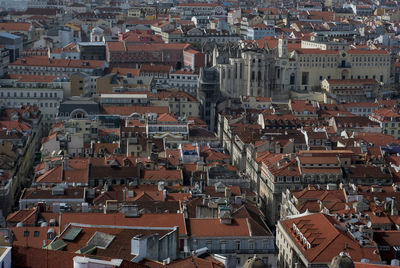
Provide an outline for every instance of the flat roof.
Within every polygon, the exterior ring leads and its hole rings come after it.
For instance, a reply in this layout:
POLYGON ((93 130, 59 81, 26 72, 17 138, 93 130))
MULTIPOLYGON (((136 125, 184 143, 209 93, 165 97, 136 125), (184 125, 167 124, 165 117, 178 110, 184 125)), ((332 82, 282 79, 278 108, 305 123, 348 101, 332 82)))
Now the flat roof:
POLYGON ((106 44, 102 42, 78 42, 78 45, 81 46, 106 46, 106 44))
POLYGON ((133 94, 135 93, 129 94, 120 94, 116 93, 118 94, 101 94, 101 98, 119 98, 117 99, 124 98, 130 99, 134 98, 136 99, 139 98, 146 98, 148 97, 147 94, 133 94))

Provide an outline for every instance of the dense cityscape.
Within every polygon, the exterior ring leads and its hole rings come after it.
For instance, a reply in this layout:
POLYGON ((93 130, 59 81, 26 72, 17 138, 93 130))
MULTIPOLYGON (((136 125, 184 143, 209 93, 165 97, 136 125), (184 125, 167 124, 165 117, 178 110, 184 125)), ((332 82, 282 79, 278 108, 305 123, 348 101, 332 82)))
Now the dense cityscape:
POLYGON ((0 267, 111 268, 187 268, 371 268, 400 267, 400 2, 396 0, 247 0, 0 0, 0 267))

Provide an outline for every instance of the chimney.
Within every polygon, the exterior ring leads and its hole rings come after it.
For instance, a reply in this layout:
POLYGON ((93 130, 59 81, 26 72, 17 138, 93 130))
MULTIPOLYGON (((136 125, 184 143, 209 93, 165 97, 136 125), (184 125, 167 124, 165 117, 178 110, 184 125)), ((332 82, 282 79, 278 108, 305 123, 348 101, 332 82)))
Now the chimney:
POLYGON ((397 216, 398 214, 398 210, 396 208, 395 201, 395 197, 392 197, 391 204, 391 216, 397 216))
POLYGON ((161 181, 158 183, 158 191, 163 191, 164 189, 165 182, 161 181))
POLYGON ((52 207, 53 214, 54 213, 59 213, 60 211, 60 203, 56 202, 53 202, 52 207))
POLYGON ((88 202, 87 204, 87 202, 83 202, 82 205, 82 212, 85 213, 89 212, 88 202))
POLYGON ((225 187, 225 198, 229 199, 230 198, 232 193, 230 188, 229 187, 225 187))
POLYGON ((148 253, 148 247, 147 243, 148 241, 148 237, 141 234, 138 234, 131 239, 131 253, 132 255, 136 255, 132 261, 137 263, 147 257, 148 253))
POLYGON ((182 205, 182 209, 183 213, 185 219, 188 219, 188 213, 186 204, 185 203, 182 205))
POLYGON ((59 212, 59 234, 61 234, 62 222, 62 214, 63 213, 59 212))
POLYGON ((126 199, 126 193, 128 189, 127 187, 124 187, 122 191, 123 191, 123 200, 125 203, 126 199))
POLYGON ((50 160, 48 159, 44 159, 44 167, 45 171, 51 170, 50 169, 50 160))
POLYGON ((62 169, 65 170, 69 169, 69 158, 67 156, 63 156, 62 161, 62 169))
POLYGON ((167 191, 165 188, 163 191, 163 200, 166 201, 167 195, 167 191))

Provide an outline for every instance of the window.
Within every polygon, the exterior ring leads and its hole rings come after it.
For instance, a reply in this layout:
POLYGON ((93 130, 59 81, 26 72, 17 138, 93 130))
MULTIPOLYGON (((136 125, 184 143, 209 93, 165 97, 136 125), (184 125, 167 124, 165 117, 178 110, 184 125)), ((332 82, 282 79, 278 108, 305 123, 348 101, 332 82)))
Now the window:
POLYGON ((211 240, 207 240, 206 242, 206 246, 210 251, 212 248, 212 241, 211 240))
POLYGON ((220 241, 221 251, 224 252, 225 252, 226 248, 226 241, 222 240, 224 241, 220 241))
POLYGON ((236 250, 240 250, 241 244, 242 243, 238 240, 236 241, 235 242, 235 248, 236 250))
POLYGON ((28 237, 29 235, 29 231, 24 231, 24 237, 28 237))
POLYGON ((255 241, 251 240, 249 242, 249 248, 250 250, 254 250, 254 242, 255 241))
POLYGON ((34 237, 38 237, 39 235, 39 231, 34 231, 34 237))
POLYGON ((240 258, 236 258, 236 262, 238 266, 239 264, 240 266, 241 260, 240 258))

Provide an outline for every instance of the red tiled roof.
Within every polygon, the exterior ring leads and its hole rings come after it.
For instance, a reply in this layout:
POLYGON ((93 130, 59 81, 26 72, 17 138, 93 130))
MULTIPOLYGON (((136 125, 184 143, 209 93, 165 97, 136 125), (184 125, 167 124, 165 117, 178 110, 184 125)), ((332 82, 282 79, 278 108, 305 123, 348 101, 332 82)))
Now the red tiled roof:
POLYGON ((383 108, 381 109, 375 110, 373 113, 373 115, 377 115, 383 117, 400 117, 400 114, 390 109, 383 108))
POLYGON ((151 51, 172 50, 182 50, 182 51, 190 47, 190 44, 180 43, 170 43, 162 44, 158 43, 148 44, 129 44, 125 45, 124 42, 116 42, 112 41, 114 42, 107 42, 107 46, 108 50, 112 52, 133 51, 151 51))
POLYGON ((90 60, 68 59, 50 59, 46 56, 31 56, 27 57, 21 58, 10 64, 14 66, 43 66, 47 67, 78 68, 100 68, 104 65, 105 61, 99 60, 90 60), (88 64, 84 64, 85 61, 88 64))
POLYGON ((196 7, 216 7, 220 5, 216 3, 215 3, 179 3, 178 6, 196 7))
POLYGON ((378 84, 378 81, 375 79, 331 79, 327 81, 330 83, 328 84, 337 85, 348 85, 359 84, 364 85, 369 84, 367 85, 374 84, 378 84))
POLYGON ((180 170, 145 170, 144 173, 143 178, 146 180, 167 180, 165 181, 172 180, 182 180, 182 171, 180 170))
POLYGON ((119 115, 124 116, 128 116, 134 113, 144 114, 149 113, 153 113, 162 114, 169 113, 169 107, 167 106, 102 106, 102 113, 105 114, 119 115))
POLYGON ((160 73, 170 73, 171 69, 172 71, 172 66, 168 65, 158 64, 142 64, 140 68, 140 72, 160 73))
POLYGON ((0 30, 9 31, 28 31, 30 30, 31 24, 27 22, 1 22, 0 25, 0 30))
POLYGON ((288 220, 284 220, 279 223, 290 237, 290 238, 297 246, 309 263, 316 263, 320 264, 325 263, 330 263, 333 258, 343 251, 344 245, 347 244, 346 252, 349 253, 353 261, 360 261, 365 258, 370 260, 371 262, 380 261, 379 255, 373 253, 376 248, 374 247, 361 247, 359 243, 350 237, 347 233, 342 231, 335 227, 336 221, 333 217, 321 213, 317 213, 288 220), (311 244, 311 248, 306 248, 300 239, 299 240, 293 227, 293 223, 304 234, 307 240, 311 244))
POLYGON ((157 117, 157 121, 160 122, 176 122, 178 121, 175 117, 168 113, 163 113, 165 114, 161 114, 157 117))
POLYGON ((336 55, 340 52, 333 50, 329 50, 311 49, 294 49, 300 54, 317 54, 332 55, 336 55))
POLYGON ((383 55, 388 55, 388 52, 385 50, 377 50, 379 49, 372 50, 356 49, 351 49, 347 51, 347 53, 352 54, 356 54, 358 55, 369 54, 367 55, 371 54, 378 55, 376 54, 383 55))
POLYGON ((19 82, 33 82, 50 83, 54 82, 54 80, 58 77, 56 76, 37 75, 31 75, 13 74, 9 74, 3 79, 13 79, 18 81, 19 82))
POLYGON ((89 224, 96 225, 100 223, 103 225, 135 226, 142 227, 172 227, 179 226, 179 235, 186 235, 187 233, 185 224, 184 215, 180 213, 144 214, 139 217, 131 218, 127 218, 124 214, 120 213, 105 214, 103 213, 84 213, 81 212, 77 213, 63 213, 61 216, 61 225, 63 230, 69 223, 74 223, 89 224))
POLYGON ((13 227, 11 228, 14 236, 13 239, 13 245, 37 248, 41 248, 43 245, 43 240, 48 241, 47 238, 47 233, 49 229, 53 229, 55 232, 55 236, 59 235, 58 234, 58 228, 50 227, 28 227, 24 226, 26 227, 13 227))
POLYGON ((135 77, 139 76, 140 70, 141 69, 131 68, 115 67, 110 70, 110 73, 114 73, 118 75, 128 76, 126 75, 129 73, 134 77, 135 77))
POLYGON ((238 218, 232 219, 232 224, 221 224, 220 219, 202 218, 195 218, 197 219, 191 218, 193 219, 189 219, 190 232, 193 237, 236 237, 234 236, 243 237, 251 237, 251 232, 249 228, 248 222, 246 218, 238 218))
POLYGON ((380 133, 372 133, 360 132, 356 134, 355 138, 358 139, 363 140, 376 146, 386 146, 390 144, 397 144, 400 142, 392 136, 380 133))
POLYGON ((28 131, 32 129, 32 127, 31 127, 25 123, 20 121, 0 121, 0 129, 6 129, 11 131, 13 129, 19 132, 24 132, 28 131))

